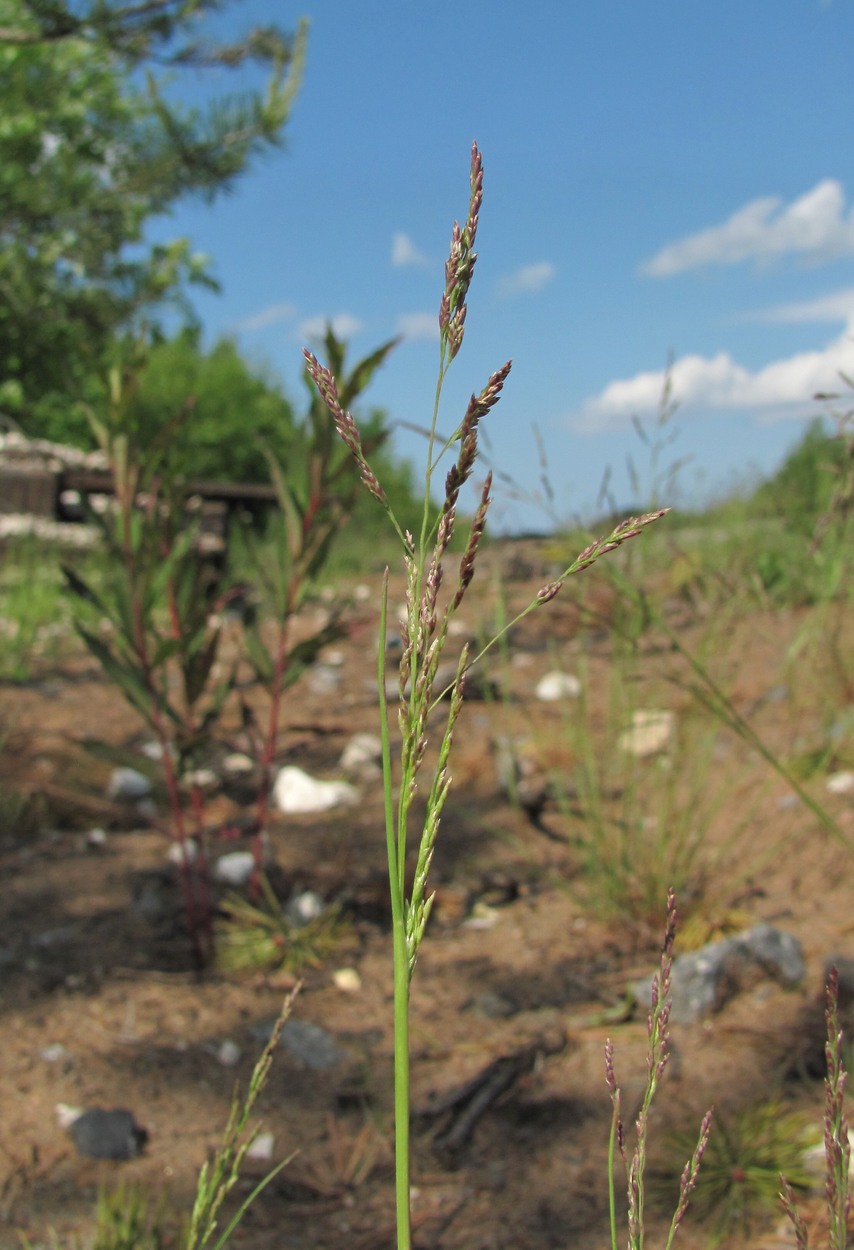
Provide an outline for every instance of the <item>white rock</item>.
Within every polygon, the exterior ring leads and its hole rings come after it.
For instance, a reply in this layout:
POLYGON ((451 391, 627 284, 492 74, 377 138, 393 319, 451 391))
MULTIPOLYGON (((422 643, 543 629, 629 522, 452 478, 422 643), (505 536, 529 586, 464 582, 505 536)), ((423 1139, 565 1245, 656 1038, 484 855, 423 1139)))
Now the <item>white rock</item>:
POLYGON ((55 1063, 70 1057, 70 1053, 63 1043, 53 1043, 43 1048, 40 1052, 40 1057, 46 1062, 51 1063, 55 1063))
POLYGON ((324 912, 324 904, 322 898, 313 891, 307 890, 290 899, 285 908, 286 917, 294 924, 298 926, 303 926, 316 919, 324 912))
POLYGON ((198 852, 198 848, 196 842, 192 839, 187 839, 183 845, 179 842, 174 842, 170 847, 167 856, 169 863, 180 867, 184 862, 186 856, 186 861, 191 864, 195 862, 198 852))
POLYGON ((211 768, 200 768, 191 771, 185 775, 184 779, 187 784, 200 790, 207 793, 217 788, 219 781, 216 773, 211 768))
POLYGON ((312 692, 319 695, 331 695, 338 691, 342 683, 343 674, 340 668, 323 663, 315 666, 310 672, 308 678, 308 685, 312 692))
POLYGON ((83 1108, 63 1103, 57 1103, 54 1109, 58 1124, 61 1128, 66 1129, 70 1127, 83 1113, 83 1108))
POLYGON ((633 713, 631 726, 619 736, 619 746, 625 752, 638 758, 643 758, 663 752, 671 744, 675 728, 675 717, 671 711, 659 710, 637 710, 633 713))
POLYGON ((107 832, 99 826, 88 831, 85 836, 85 844, 88 848, 95 849, 101 849, 107 844, 107 832))
POLYGON ((825 787, 827 791, 832 794, 848 794, 854 791, 854 771, 846 770, 833 773, 827 778, 825 787))
POLYGON ((246 754, 239 752, 232 752, 225 757, 222 762, 222 768, 223 772, 230 776, 239 776, 246 775, 252 772, 254 768, 253 760, 246 754))
POLYGON ((251 851, 234 851, 221 856, 216 862, 213 872, 214 878, 219 882, 236 887, 243 886, 251 879, 255 866, 255 857, 251 851))
POLYGON ((535 695, 539 700, 553 702, 568 698, 578 698, 581 693, 581 683, 576 676, 558 671, 553 671, 544 675, 535 687, 535 695))
POLYGON ((259 1132, 254 1138, 247 1149, 245 1157, 256 1161, 269 1162, 273 1155, 275 1144, 274 1135, 270 1132, 259 1132))
POLYGON ((358 799, 358 792, 354 787, 344 781, 323 781, 315 779, 297 767, 287 766, 280 770, 273 787, 273 795, 277 808, 284 813, 305 813, 325 811, 340 806, 353 805, 358 799))
POLYGON ((230 1039, 226 1039, 221 1043, 216 1052, 217 1059, 220 1064, 227 1067, 233 1067, 239 1062, 241 1055, 240 1049, 234 1041, 230 1039))
POLYGON ((133 802, 148 797, 151 793, 152 788, 151 783, 145 775, 134 769, 127 767, 113 769, 107 787, 107 797, 112 800, 133 802))
POLYGON ((335 986, 340 990, 347 993, 355 993, 361 990, 362 984, 361 978, 357 970, 351 967, 336 969, 332 974, 332 979, 335 986))
POLYGON ((379 736, 369 733, 360 733, 353 736, 346 745, 339 761, 341 768, 347 771, 359 772, 370 766, 375 770, 382 757, 382 743, 379 736))
POLYGON ((353 594, 354 601, 358 603, 365 603, 371 599, 374 593, 372 587, 365 583, 359 583, 354 587, 353 594))

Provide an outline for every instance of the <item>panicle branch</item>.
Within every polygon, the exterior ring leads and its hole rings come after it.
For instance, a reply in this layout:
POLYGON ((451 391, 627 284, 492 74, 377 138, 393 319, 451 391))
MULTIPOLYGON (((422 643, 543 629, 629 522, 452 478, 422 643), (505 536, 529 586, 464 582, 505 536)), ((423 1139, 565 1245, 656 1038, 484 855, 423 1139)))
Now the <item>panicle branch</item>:
POLYGON ((445 286, 440 305, 439 322, 440 336, 449 361, 456 356, 462 344, 467 307, 465 302, 472 278, 477 257, 474 247, 483 192, 483 167, 481 155, 475 142, 472 146, 470 181, 470 203, 465 227, 461 229, 458 222, 454 223, 449 255, 445 265, 445 286))
POLYGON ((372 495, 388 510, 389 504, 387 497, 375 474, 366 460, 362 446, 361 436, 356 422, 351 413, 343 408, 339 398, 336 380, 330 370, 323 367, 308 349, 302 349, 307 369, 332 417, 339 435, 355 459, 363 483, 372 495))

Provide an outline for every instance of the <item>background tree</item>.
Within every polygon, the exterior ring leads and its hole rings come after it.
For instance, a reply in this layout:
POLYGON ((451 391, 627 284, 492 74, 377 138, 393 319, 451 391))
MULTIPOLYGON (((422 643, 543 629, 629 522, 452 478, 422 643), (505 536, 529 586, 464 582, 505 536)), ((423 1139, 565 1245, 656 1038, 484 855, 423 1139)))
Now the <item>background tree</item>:
POLYGON ((217 42, 206 36, 207 19, 223 7, 221 0, 154 0, 121 6, 105 0, 0 0, 0 410, 14 417, 27 432, 54 437, 85 437, 85 422, 70 415, 76 400, 98 404, 106 362, 117 336, 139 329, 167 301, 185 301, 188 283, 212 283, 205 258, 194 256, 187 239, 153 247, 144 243, 144 224, 190 194, 210 200, 229 189, 254 158, 279 144, 302 70, 306 37, 304 24, 293 38, 273 27, 256 28, 236 43, 217 42), (190 108, 169 100, 161 73, 184 66, 237 68, 252 60, 268 69, 265 91, 214 99, 206 109, 190 108))

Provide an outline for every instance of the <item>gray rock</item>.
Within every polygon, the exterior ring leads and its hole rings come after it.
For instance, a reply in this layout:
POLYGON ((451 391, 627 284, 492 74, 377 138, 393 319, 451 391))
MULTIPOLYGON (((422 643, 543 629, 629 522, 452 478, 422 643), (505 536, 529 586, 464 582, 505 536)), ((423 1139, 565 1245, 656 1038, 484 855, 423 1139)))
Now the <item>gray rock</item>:
MULTIPOLYGON (((296 1059, 307 1067, 320 1071, 329 1069, 349 1058, 349 1053, 337 1043, 331 1033, 319 1026, 291 1017, 285 1023, 280 1040, 280 1045, 296 1059)), ((275 1022, 271 1021, 251 1029, 254 1037, 258 1040, 266 1043, 270 1038, 275 1022)))
POLYGON ((137 1124, 131 1111, 123 1109, 106 1110, 101 1108, 94 1108, 83 1112, 70 1124, 69 1133, 79 1153, 88 1157, 101 1159, 128 1160, 137 1157, 143 1150, 148 1138, 148 1132, 137 1124))
POLYGON ((150 796, 152 789, 151 783, 147 777, 136 769, 125 767, 114 769, 109 780, 106 793, 109 799, 120 802, 136 802, 150 796))
MULTIPOLYGON (((747 931, 680 956, 674 961, 672 975, 672 1002, 671 1021, 678 1023, 690 1023, 719 1010, 732 998, 764 979, 772 979, 789 988, 797 987, 805 976, 806 968, 801 945, 798 940, 766 923, 761 923, 747 931)), ((634 988, 635 997, 642 1006, 649 1002, 652 981, 651 977, 637 983, 634 988)))

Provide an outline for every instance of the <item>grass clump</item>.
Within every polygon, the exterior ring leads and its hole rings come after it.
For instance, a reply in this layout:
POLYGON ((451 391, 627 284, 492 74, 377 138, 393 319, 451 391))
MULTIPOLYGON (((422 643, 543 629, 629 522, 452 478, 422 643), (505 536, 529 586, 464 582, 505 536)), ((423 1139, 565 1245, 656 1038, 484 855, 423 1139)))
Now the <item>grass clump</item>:
MULTIPOLYGON (((782 1174, 792 1187, 803 1191, 810 1188, 811 1180, 806 1161, 807 1150, 816 1143, 816 1130, 804 1113, 787 1107, 777 1098, 765 1099, 730 1114, 717 1111, 714 1130, 704 1153, 702 1170, 692 1198, 692 1218, 701 1223, 707 1233, 710 1244, 720 1244, 736 1233, 747 1233, 763 1218, 776 1211, 782 1174)), ((657 1167, 652 1191, 657 1204, 664 1204, 678 1176, 677 1170, 663 1165, 657 1167)), ((691 1129, 671 1131, 665 1143, 666 1154, 676 1161, 690 1148, 693 1136, 691 1129)))
POLYGON ((156 1204, 152 1202, 146 1190, 138 1185, 121 1183, 114 1189, 100 1188, 97 1201, 95 1230, 90 1250, 164 1250, 175 1242, 165 1222, 165 1201, 162 1197, 156 1204))
POLYGON ((299 924, 290 918, 277 897, 266 876, 262 874, 259 879, 261 898, 258 904, 233 894, 220 905, 221 917, 216 928, 216 963, 221 971, 229 973, 255 971, 300 973, 307 968, 322 966, 338 951, 349 935, 349 929, 338 907, 328 907, 319 915, 299 924))

